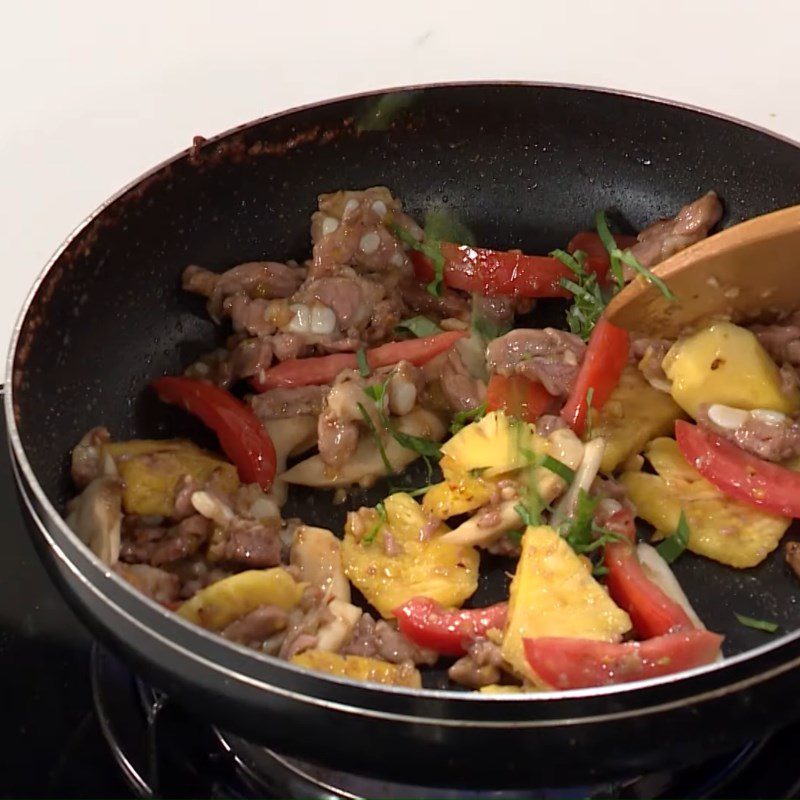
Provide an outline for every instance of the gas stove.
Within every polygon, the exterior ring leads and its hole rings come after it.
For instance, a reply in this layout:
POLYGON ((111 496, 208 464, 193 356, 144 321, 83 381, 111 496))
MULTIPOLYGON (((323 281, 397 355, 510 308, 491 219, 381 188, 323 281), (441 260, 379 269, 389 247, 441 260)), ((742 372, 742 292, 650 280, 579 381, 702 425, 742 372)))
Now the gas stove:
MULTIPOLYGON (((800 797, 800 764, 795 757, 800 738, 800 723, 725 756, 692 764, 672 772, 638 776, 620 782, 552 789, 541 787, 518 792, 472 792, 460 786, 451 790, 414 785, 389 783, 319 767, 288 755, 276 753, 219 730, 136 678, 123 663, 96 645, 51 584, 34 551, 18 508, 7 452, 0 453, 0 501, 6 515, 0 560, 0 680, 5 690, 2 722, 7 732, 4 741, 3 797, 207 797, 400 798, 423 797, 450 798, 490 797, 499 800, 517 798, 800 797)), ((368 741, 352 745, 363 749, 365 760, 370 758, 368 741)), ((658 747, 657 731, 652 746, 658 747)))

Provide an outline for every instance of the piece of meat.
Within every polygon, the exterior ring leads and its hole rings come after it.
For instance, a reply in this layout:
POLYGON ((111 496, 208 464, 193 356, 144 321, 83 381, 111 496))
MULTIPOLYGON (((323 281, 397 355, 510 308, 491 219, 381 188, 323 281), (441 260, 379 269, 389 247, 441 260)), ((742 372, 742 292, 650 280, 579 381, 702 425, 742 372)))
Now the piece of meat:
POLYGON ((468 319, 470 311, 468 298, 459 292, 444 287, 440 296, 431 294, 424 285, 412 277, 403 281, 398 288, 402 301, 408 312, 403 316, 409 316, 409 312, 423 315, 433 318, 435 322, 447 318, 468 319))
POLYGON ((515 298, 502 296, 492 297, 486 297, 476 293, 472 295, 472 314, 473 324, 477 329, 486 331, 487 338, 493 338, 508 331, 513 327, 516 311, 515 298))
POLYGON ((386 382, 386 401, 383 406, 383 410, 395 416, 403 416, 411 412, 415 406, 420 392, 424 389, 425 383, 422 370, 410 362, 403 360, 392 366, 379 368, 371 379, 362 379, 364 385, 373 385, 386 382))
POLYGON ((164 570, 144 564, 129 564, 118 562, 111 568, 138 590, 155 601, 164 604, 173 604, 180 598, 180 582, 179 577, 164 570))
POLYGON ((83 489, 96 478, 100 477, 103 471, 102 455, 101 451, 102 445, 111 440, 110 433, 105 427, 99 426, 89 430, 81 439, 72 451, 71 462, 71 475, 73 482, 79 489, 83 489))
POLYGON ((519 538, 513 537, 505 533, 481 546, 488 552, 493 555, 511 558, 519 558, 521 551, 521 542, 519 538))
POLYGON ((168 565, 163 568, 179 580, 179 595, 181 599, 189 599, 202 589, 233 574, 233 572, 215 565, 209 565, 204 555, 198 554, 189 558, 168 565))
POLYGON ((198 514, 193 514, 167 530, 165 535, 157 541, 153 542, 149 553, 148 562, 153 566, 158 567, 184 559, 195 554, 208 539, 210 531, 209 521, 198 514))
POLYGON ((286 632, 277 655, 283 659, 289 660, 296 654, 315 647, 317 643, 317 635, 321 627, 334 619, 334 615, 329 610, 322 590, 315 586, 309 586, 304 592, 298 605, 288 613, 286 632))
POLYGON ((667 389, 670 385, 662 366, 664 358, 674 342, 670 340, 657 338, 639 338, 631 341, 630 355, 646 379, 656 388, 667 389))
POLYGON ((344 421, 336 417, 328 408, 319 415, 317 428, 319 456, 329 466, 333 468, 340 467, 349 460, 357 448, 359 437, 359 425, 353 421, 344 421))
POLYGON ((221 305, 221 313, 231 319, 233 330, 237 332, 244 332, 251 336, 264 337, 274 333, 277 329, 278 318, 274 315, 274 307, 271 301, 258 298, 252 298, 243 292, 241 292, 225 297, 221 305))
POLYGON ((280 564, 281 544, 279 532, 280 524, 278 520, 267 522, 236 517, 224 528, 216 527, 212 533, 207 552, 209 562, 248 568, 263 568, 280 564))
MULTIPOLYGON (((710 231, 719 221, 722 215, 722 206, 715 192, 710 191, 703 196, 681 208, 674 218, 657 221, 643 230, 638 235, 638 242, 630 248, 631 252, 642 265, 649 268, 654 266, 667 258, 706 237, 710 231)), ((632 279, 636 273, 625 266, 626 279, 632 279)))
POLYGON ((449 668, 448 673, 449 678, 460 685, 473 689, 479 689, 480 687, 498 683, 501 678, 505 662, 497 645, 487 639, 478 639, 468 647, 467 655, 459 659, 449 668))
POLYGON ((172 518, 178 521, 185 519, 196 514, 191 498, 194 493, 202 488, 194 477, 188 474, 181 477, 176 485, 174 499, 172 518))
POLYGON ((421 231, 400 209, 400 205, 384 187, 375 187, 362 191, 345 191, 319 197, 319 210, 312 217, 313 264, 310 272, 314 277, 335 274, 341 266, 351 266, 361 273, 381 273, 387 277, 387 286, 396 286, 400 278, 411 275, 411 264, 401 243, 385 225, 386 220, 410 230, 421 239, 421 231))
POLYGON ((795 367, 788 363, 782 365, 779 370, 780 378, 780 385, 781 391, 785 394, 789 394, 796 393, 800 386, 800 377, 795 367))
POLYGON ((773 359, 779 364, 785 363, 795 366, 800 365, 800 324, 796 324, 794 320, 788 320, 786 324, 762 325, 753 325, 749 328, 757 337, 762 345, 773 359))
POLYGON ((788 541, 785 546, 785 558, 787 563, 796 575, 800 578, 800 542, 794 541, 788 541))
MULTIPOLYGON (((365 394, 364 389, 368 382, 353 370, 346 370, 339 374, 324 399, 322 411, 318 420, 318 447, 320 456, 325 463, 334 468, 341 466, 354 454, 359 438, 359 424, 363 419, 361 408, 370 415, 373 424, 378 430, 382 425, 374 401, 365 394)), ((387 405, 385 400, 381 411, 386 411, 387 405)), ((371 383, 379 383, 374 375, 371 383)))
POLYGON ((136 515, 126 515, 123 519, 121 529, 121 545, 119 559, 128 563, 148 563, 154 548, 166 535, 168 531, 168 526, 161 523, 161 519, 157 522, 142 518, 136 515))
POLYGON ((540 417, 536 422, 536 430, 539 435, 546 438, 554 432, 569 427, 560 415, 547 414, 540 417))
POLYGON ((335 274, 309 279, 293 298, 294 302, 310 305, 316 301, 329 308, 334 312, 339 330, 355 337, 369 325, 375 306, 386 297, 386 289, 381 283, 359 275, 356 271, 349 267, 340 267, 335 274))
POLYGON ((233 370, 230 358, 230 351, 224 348, 218 348, 203 355, 184 370, 185 377, 208 381, 222 388, 227 388, 232 384, 234 379, 233 370))
POLYGON ((267 338, 250 337, 239 342, 230 352, 229 360, 233 377, 237 379, 246 378, 258 375, 270 367, 273 357, 273 349, 271 340, 267 338))
POLYGON ((372 310, 369 324, 364 334, 366 343, 372 345, 385 342, 394 338, 394 330, 396 326, 402 319, 403 312, 400 295, 396 294, 377 302, 372 310))
POLYGON ((779 462, 800 456, 800 423, 781 414, 752 412, 748 414, 743 424, 734 429, 721 426, 713 422, 708 413, 708 405, 704 404, 698 408, 696 419, 699 426, 729 440, 747 452, 767 461, 779 462))
POLYGON ((486 386, 483 381, 470 375, 457 348, 452 348, 441 355, 443 356, 439 377, 442 393, 450 410, 455 412, 473 410, 482 404, 486 397, 486 386))
POLYGON ((401 632, 384 620, 377 621, 365 612, 360 618, 354 629, 350 638, 341 649, 340 653, 376 658, 398 664, 410 663, 432 665, 438 658, 438 654, 431 650, 420 648, 404 636, 401 632))
POLYGON ((262 421, 304 415, 317 415, 321 412, 324 400, 329 388, 325 386, 303 386, 305 387, 283 388, 273 389, 269 391, 248 397, 248 401, 254 412, 262 421))
POLYGON ((586 345, 577 335, 551 328, 538 329, 517 329, 490 342, 487 349, 487 360, 490 370, 504 376, 521 375, 531 380, 540 382, 551 395, 564 397, 569 394, 584 356, 586 345))
POLYGON ((279 361, 289 360, 299 358, 310 354, 312 348, 306 335, 297 333, 278 333, 273 336, 271 341, 274 357, 279 361))
POLYGON ((190 265, 184 270, 182 278, 184 290, 202 295, 215 302, 222 298, 242 292, 252 298, 287 298, 295 293, 305 277, 303 269, 276 262, 246 262, 221 273, 216 273, 195 265, 190 265))
POLYGON ((288 613, 276 605, 261 605, 237 620, 231 623, 220 632, 221 636, 229 640, 254 649, 261 649, 265 641, 286 627, 288 619, 288 613))

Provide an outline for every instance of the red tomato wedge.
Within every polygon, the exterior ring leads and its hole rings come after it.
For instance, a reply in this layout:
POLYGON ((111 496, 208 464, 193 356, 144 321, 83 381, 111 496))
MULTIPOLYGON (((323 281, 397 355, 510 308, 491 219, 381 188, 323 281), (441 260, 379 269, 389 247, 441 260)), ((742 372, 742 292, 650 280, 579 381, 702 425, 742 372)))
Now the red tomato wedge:
POLYGON ((659 677, 679 672, 710 663, 717 657, 724 637, 705 630, 693 630, 662 635, 642 642, 610 643, 587 639, 548 637, 524 640, 525 655, 533 671, 544 681, 555 689, 563 690, 603 686, 659 677))
MULTIPOLYGON (((577 233, 568 244, 566 251, 572 254, 579 250, 587 254, 587 264, 593 271, 608 270, 610 266, 610 257, 598 234, 586 231, 577 233)), ((614 238, 619 248, 623 250, 632 246, 639 240, 635 236, 615 234, 614 238)))
POLYGON ((417 645, 424 648, 431 649, 443 655, 462 655, 470 642, 486 634, 488 630, 493 628, 502 630, 505 624, 507 613, 507 602, 499 603, 485 608, 460 610, 447 609, 439 603, 426 597, 415 597, 394 610, 400 632, 417 645))
POLYGON ((727 440, 686 421, 680 420, 675 423, 676 438, 683 457, 707 480, 727 495, 777 515, 800 518, 800 473, 761 459, 744 451, 727 440))
POLYGON ((265 492, 270 489, 276 473, 276 452, 271 438, 250 408, 223 389, 204 381, 181 377, 163 377, 153 381, 152 386, 162 401, 180 406, 196 416, 217 435, 221 448, 237 469, 240 479, 246 483, 257 483, 265 492))
POLYGON ((501 410, 511 416, 530 422, 535 422, 548 408, 554 399, 540 383, 529 380, 522 376, 506 377, 494 374, 490 378, 487 389, 486 402, 487 411, 501 410))
POLYGON ((606 544, 604 551, 604 564, 607 569, 606 584, 613 600, 630 615, 636 634, 641 638, 649 638, 669 633, 694 629, 694 625, 682 607, 647 577, 639 561, 635 547, 635 528, 633 516, 630 510, 623 508, 602 522, 602 526, 619 534, 625 539, 606 544))
POLYGON ((592 331, 584 359, 571 392, 561 412, 563 420, 581 437, 584 433, 589 410, 588 396, 591 389, 591 407, 598 410, 602 408, 619 382, 620 376, 628 359, 629 345, 629 332, 614 325, 601 317, 592 331))
MULTIPOLYGON (((358 361, 355 353, 339 353, 325 356, 286 360, 265 371, 262 377, 253 379, 252 386, 261 393, 270 389, 329 384, 345 369, 358 369, 358 361)), ((422 338, 388 343, 365 351, 367 363, 372 370, 382 367, 390 366, 404 360, 420 366, 453 346, 457 340, 468 335, 462 331, 452 331, 422 338)))
MULTIPOLYGON (((533 298, 571 298, 572 294, 560 285, 563 278, 574 279, 574 273, 557 259, 550 256, 526 255, 518 251, 500 251, 442 242, 441 248, 445 261, 443 277, 445 285, 452 288, 488 296, 506 295, 533 298)), ((434 266, 427 257, 417 251, 410 251, 409 255, 415 268, 415 274, 418 280, 427 283, 434 279, 434 266)), ((604 281, 608 268, 608 258, 603 264, 589 264, 590 269, 597 272, 599 281, 604 281)))

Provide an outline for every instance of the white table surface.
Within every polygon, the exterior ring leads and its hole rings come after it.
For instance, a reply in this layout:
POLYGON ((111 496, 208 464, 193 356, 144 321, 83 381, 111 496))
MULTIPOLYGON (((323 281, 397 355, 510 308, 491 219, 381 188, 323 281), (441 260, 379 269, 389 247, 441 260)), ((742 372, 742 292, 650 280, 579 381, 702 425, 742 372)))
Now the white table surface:
POLYGON ((3 244, 0 301, 0 347, 4 354, 17 313, 36 275, 65 236, 104 199, 146 169, 188 145, 195 134, 210 135, 262 115, 299 104, 353 92, 405 84, 447 80, 514 79, 574 83, 617 88, 678 100, 732 115, 800 140, 800 40, 800 3, 796 0, 672 0, 665 2, 575 0, 459 1, 303 0, 287 3, 276 0, 137 0, 131 3, 90 0, 19 2, 0 0, 0 228, 3 244))

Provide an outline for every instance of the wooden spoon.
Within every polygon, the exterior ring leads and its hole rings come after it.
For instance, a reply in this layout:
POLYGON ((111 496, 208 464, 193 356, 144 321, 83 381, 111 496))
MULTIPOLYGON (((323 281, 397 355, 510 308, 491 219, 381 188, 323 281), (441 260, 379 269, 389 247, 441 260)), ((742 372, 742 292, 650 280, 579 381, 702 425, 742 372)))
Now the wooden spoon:
POLYGON ((656 286, 639 276, 629 284, 607 305, 606 316, 612 323, 642 335, 672 338, 710 318, 747 319, 800 309, 800 204, 751 219, 720 232, 674 255, 655 267, 652 272, 664 281, 677 298, 675 302, 668 300, 656 286))

